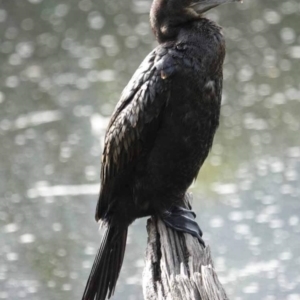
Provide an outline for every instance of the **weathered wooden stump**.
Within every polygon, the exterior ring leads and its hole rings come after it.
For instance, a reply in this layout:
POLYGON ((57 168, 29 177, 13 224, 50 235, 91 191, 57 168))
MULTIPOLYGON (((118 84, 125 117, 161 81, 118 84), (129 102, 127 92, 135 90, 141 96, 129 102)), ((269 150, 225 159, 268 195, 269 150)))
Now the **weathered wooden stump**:
POLYGON ((147 226, 148 236, 148 241, 146 253, 146 263, 143 275, 143 291, 145 300, 229 300, 215 272, 209 246, 203 247, 196 238, 188 234, 181 233, 168 228, 158 217, 153 217, 148 220, 147 226))

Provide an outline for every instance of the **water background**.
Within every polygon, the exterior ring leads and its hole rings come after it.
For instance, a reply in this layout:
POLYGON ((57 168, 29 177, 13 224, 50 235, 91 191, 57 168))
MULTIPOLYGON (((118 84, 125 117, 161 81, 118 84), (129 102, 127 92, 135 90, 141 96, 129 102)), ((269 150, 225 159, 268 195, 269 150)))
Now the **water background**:
MULTIPOLYGON (((142 0, 112 0, 102 1, 80 0, 1 0, 0 6, 0 299, 60 300, 80 299, 100 240, 94 213, 99 185, 100 158, 104 134, 108 119, 124 87, 141 61, 156 44, 149 27, 148 17, 150 2, 142 0)), ((193 205, 205 239, 211 246, 217 271, 222 282, 231 299, 300 300, 300 36, 300 1, 264 0, 245 0, 243 4, 228 5, 212 10, 209 16, 223 26, 227 44, 227 55, 224 73, 224 91, 221 123, 211 153, 191 190, 194 196, 193 205)), ((141 278, 146 241, 145 219, 136 221, 130 229, 125 261, 117 287, 114 300, 142 299, 141 278)))

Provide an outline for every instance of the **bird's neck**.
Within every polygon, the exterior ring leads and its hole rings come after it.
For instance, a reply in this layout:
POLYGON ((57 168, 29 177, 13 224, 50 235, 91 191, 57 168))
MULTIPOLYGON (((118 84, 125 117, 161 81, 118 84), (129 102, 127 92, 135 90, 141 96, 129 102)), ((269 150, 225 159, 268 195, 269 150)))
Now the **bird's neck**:
POLYGON ((180 30, 185 23, 189 23, 193 21, 199 20, 201 17, 191 9, 182 6, 182 1, 174 0, 154 0, 151 8, 150 15, 150 19, 151 27, 153 31, 158 42, 161 43, 172 40, 176 39, 177 35, 178 35, 180 30))

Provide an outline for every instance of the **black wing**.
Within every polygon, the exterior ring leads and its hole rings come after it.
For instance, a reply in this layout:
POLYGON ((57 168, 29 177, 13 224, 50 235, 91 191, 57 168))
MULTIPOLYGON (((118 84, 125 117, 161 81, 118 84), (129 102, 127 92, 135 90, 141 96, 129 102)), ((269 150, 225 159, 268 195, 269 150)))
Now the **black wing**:
POLYGON ((169 77, 175 73, 177 64, 170 51, 170 45, 159 46, 147 56, 123 91, 120 99, 113 113, 106 133, 103 153, 102 156, 101 179, 101 189, 96 211, 96 221, 105 216, 109 206, 111 188, 112 190, 115 178, 125 167, 138 157, 141 145, 140 141, 142 135, 146 134, 147 130, 155 119, 159 118, 168 99, 168 91, 169 77))

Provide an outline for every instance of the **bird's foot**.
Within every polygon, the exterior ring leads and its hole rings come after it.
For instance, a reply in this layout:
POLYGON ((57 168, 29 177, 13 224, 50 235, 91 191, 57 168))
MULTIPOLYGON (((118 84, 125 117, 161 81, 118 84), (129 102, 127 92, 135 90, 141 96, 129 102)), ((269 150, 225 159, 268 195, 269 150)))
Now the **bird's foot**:
POLYGON ((201 244, 205 247, 205 244, 202 238, 203 233, 199 226, 195 220, 196 214, 191 210, 181 207, 175 207, 171 210, 173 211, 168 211, 161 214, 161 217, 165 224, 169 227, 178 231, 191 234, 192 235, 198 239, 201 244))

